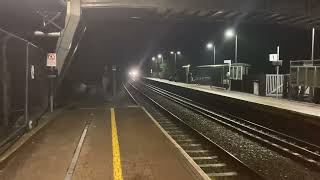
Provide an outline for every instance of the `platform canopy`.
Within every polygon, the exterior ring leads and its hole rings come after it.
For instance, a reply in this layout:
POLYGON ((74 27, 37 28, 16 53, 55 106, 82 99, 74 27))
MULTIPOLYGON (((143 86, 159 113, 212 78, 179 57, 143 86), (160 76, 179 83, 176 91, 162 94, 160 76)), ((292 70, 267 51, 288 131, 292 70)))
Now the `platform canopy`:
MULTIPOLYGON (((297 25, 311 27, 320 27, 320 2, 316 0, 283 0, 279 1, 271 0, 203 0, 178 0, 174 1, 170 0, 119 0, 115 1, 111 0, 82 0, 81 5, 83 9, 103 9, 107 11, 112 11, 112 9, 134 9, 141 12, 148 12, 146 13, 140 13, 140 16, 134 16, 137 18, 145 18, 157 16, 168 20, 173 19, 177 19, 181 20, 186 19, 201 19, 208 22, 217 21, 242 21, 252 23, 273 23, 280 24, 297 25)), ((119 15, 114 14, 114 16, 118 16, 119 15)))

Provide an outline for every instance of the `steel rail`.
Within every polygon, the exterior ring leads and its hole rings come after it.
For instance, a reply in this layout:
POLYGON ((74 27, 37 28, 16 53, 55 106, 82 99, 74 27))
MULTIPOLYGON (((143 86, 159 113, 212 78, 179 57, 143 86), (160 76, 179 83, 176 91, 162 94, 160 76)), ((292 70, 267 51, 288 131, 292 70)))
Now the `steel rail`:
MULTIPOLYGON (((314 144, 312 144, 306 141, 288 135, 274 130, 263 126, 245 119, 235 116, 231 114, 219 111, 215 109, 209 113, 213 113, 219 116, 220 115, 225 116, 232 119, 235 119, 244 123, 246 123, 250 126, 251 125, 261 129, 260 130, 266 131, 278 136, 284 139, 295 141, 295 143, 299 144, 299 146, 304 147, 308 147, 308 149, 306 150, 317 152, 315 151, 319 151, 320 153, 320 147, 314 144)), ((145 84, 144 82, 144 85, 152 87, 158 89, 171 95, 185 100, 196 105, 201 106, 201 107, 207 109, 208 111, 211 107, 201 104, 192 100, 176 94, 166 90, 160 88, 150 84, 145 84)))
POLYGON ((203 140, 212 145, 218 149, 226 155, 229 160, 229 161, 233 161, 235 163, 245 171, 248 172, 250 172, 254 179, 264 179, 260 174, 251 168, 243 162, 229 152, 213 141, 209 138, 203 133, 193 127, 189 125, 179 117, 172 112, 171 110, 167 109, 157 102, 151 97, 144 93, 137 87, 131 83, 127 83, 140 94, 148 100, 155 106, 160 110, 176 120, 184 126, 186 127, 192 132, 196 134, 203 139, 203 140))

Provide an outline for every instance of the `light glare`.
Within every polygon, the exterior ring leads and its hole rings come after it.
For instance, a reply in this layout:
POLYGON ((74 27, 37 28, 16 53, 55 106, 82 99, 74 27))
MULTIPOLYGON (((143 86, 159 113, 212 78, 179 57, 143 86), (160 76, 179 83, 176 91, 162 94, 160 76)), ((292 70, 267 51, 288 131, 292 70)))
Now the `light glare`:
POLYGON ((212 44, 211 42, 207 44, 207 49, 210 50, 213 48, 213 42, 212 44))
POLYGON ((138 78, 140 74, 138 70, 137 69, 133 69, 129 71, 129 76, 132 78, 138 78))
POLYGON ((229 29, 225 32, 225 35, 227 38, 231 38, 235 36, 235 33, 233 29, 229 29))

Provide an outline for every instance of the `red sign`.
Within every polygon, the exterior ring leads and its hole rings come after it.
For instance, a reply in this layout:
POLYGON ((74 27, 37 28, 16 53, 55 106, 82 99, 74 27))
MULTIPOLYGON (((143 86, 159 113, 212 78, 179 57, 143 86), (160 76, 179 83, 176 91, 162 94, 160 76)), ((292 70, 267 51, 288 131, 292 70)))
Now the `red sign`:
POLYGON ((56 63, 57 65, 56 60, 56 53, 48 53, 47 58, 47 66, 50 67, 56 67, 56 63))

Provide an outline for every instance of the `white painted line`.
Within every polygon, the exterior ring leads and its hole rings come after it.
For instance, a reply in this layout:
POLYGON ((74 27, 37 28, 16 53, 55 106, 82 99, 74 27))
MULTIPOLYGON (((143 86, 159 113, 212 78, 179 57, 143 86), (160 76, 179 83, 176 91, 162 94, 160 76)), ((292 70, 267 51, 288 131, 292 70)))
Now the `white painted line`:
POLYGON ((187 153, 209 153, 209 150, 186 150, 187 153))
POLYGON ((204 157, 192 157, 194 161, 195 160, 211 160, 219 158, 216 156, 206 156, 204 157))
POLYGON ((201 164, 200 167, 203 168, 210 168, 223 167, 227 165, 224 163, 217 163, 215 164, 201 164))
POLYGON ((197 176, 200 177, 205 180, 212 180, 195 162, 183 149, 180 145, 176 143, 176 142, 161 126, 153 117, 143 106, 142 108, 144 111, 150 118, 155 124, 162 132, 168 139, 179 151, 189 163, 196 172, 198 173, 197 176))
POLYGON ((236 176, 237 174, 237 172, 225 172, 223 173, 213 173, 207 174, 211 177, 223 177, 232 176, 236 176))
POLYGON ((188 147, 192 147, 203 146, 200 144, 191 144, 187 143, 189 144, 183 144, 180 146, 188 147))
POLYGON ((70 164, 66 175, 64 179, 65 180, 71 180, 75 170, 77 163, 77 162, 79 158, 82 147, 90 124, 88 123, 85 127, 82 134, 79 142, 75 152, 73 156, 72 160, 70 164))

